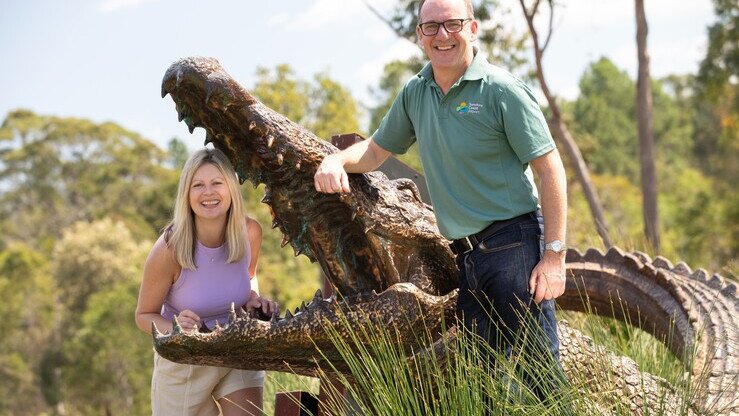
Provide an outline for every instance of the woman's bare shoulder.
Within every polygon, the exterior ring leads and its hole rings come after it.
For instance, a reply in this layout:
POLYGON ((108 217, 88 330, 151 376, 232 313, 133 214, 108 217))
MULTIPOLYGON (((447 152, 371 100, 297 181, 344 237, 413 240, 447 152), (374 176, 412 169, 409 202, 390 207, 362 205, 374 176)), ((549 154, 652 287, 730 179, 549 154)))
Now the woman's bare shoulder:
POLYGON ((150 266, 167 275, 173 276, 179 273, 180 267, 176 259, 173 243, 165 241, 165 235, 163 233, 153 245, 146 262, 148 267, 150 266))
POLYGON ((250 238, 261 238, 262 234, 262 228, 258 221, 246 215, 245 216, 246 226, 247 228, 247 232, 250 238))

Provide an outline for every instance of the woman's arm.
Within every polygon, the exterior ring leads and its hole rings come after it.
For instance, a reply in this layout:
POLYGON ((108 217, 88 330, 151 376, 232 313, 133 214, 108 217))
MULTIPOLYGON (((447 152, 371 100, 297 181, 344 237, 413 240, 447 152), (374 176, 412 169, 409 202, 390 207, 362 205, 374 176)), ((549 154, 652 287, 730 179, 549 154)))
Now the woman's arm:
MULTIPOLYGON (((176 261, 173 250, 164 242, 164 237, 160 236, 152 248, 147 258, 144 268, 143 278, 141 283, 135 317, 136 325, 143 331, 149 333, 153 321, 160 331, 172 330, 172 323, 160 315, 161 309, 165 299, 176 277, 180 273, 180 268, 176 261)), ((193 325, 197 325, 197 315, 183 311, 181 322, 184 329, 190 329, 193 325)))

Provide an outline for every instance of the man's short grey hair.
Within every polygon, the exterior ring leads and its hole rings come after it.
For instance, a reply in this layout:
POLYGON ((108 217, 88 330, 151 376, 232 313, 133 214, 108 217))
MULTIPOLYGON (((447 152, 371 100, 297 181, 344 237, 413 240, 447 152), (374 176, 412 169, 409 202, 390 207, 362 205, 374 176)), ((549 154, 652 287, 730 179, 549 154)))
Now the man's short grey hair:
MULTIPOLYGON (((464 0, 468 15, 467 17, 470 18, 474 19, 474 12, 472 2, 472 0, 464 0)), ((421 14, 421 10, 426 1, 427 0, 420 0, 418 4, 417 15, 417 22, 422 23, 420 20, 421 14)))

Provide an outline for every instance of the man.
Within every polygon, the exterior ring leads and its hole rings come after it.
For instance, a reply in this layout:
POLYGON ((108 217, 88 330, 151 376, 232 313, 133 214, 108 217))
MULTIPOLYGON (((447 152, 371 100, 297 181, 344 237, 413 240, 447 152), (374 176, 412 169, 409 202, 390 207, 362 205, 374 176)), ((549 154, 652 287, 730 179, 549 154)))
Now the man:
POLYGON ((563 166, 540 109, 530 89, 507 72, 489 64, 473 46, 478 30, 470 0, 427 0, 419 3, 417 34, 419 42, 430 61, 401 91, 378 129, 371 138, 325 158, 314 177, 316 190, 327 193, 350 192, 347 173, 360 173, 375 169, 392 153, 404 153, 416 139, 440 232, 449 239, 460 270, 459 314, 469 328, 473 328, 497 350, 509 353, 524 330, 524 316, 533 316, 541 331, 544 344, 555 359, 559 356, 553 300, 564 292, 564 270, 566 215, 566 180, 563 166), (545 251, 541 251, 541 233, 538 209, 539 201, 543 215, 545 251), (530 168, 536 172, 541 188, 540 202, 530 168))

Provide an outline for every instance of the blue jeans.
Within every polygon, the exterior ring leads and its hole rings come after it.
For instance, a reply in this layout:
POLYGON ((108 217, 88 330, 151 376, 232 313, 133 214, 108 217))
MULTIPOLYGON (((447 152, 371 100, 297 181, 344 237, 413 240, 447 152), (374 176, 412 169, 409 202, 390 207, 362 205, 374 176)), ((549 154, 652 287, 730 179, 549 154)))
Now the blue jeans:
MULTIPOLYGON (((553 376, 559 382, 561 371, 559 364, 559 342, 556 330, 555 301, 550 299, 535 305, 529 291, 529 280, 533 269, 540 260, 543 249, 543 233, 542 218, 532 213, 530 217, 503 228, 477 245, 470 253, 457 256, 460 287, 457 308, 457 314, 467 327, 488 343, 494 351, 504 352, 508 358, 513 352, 528 355, 524 359, 532 359, 551 367, 553 376)), ((550 383, 545 380, 533 381, 533 390, 541 398, 537 386, 550 383)), ((524 380, 543 377, 548 379, 552 376, 524 374, 524 380)))

